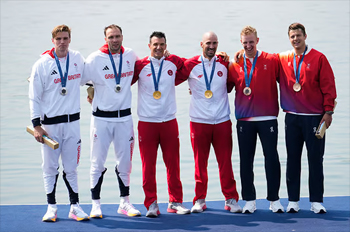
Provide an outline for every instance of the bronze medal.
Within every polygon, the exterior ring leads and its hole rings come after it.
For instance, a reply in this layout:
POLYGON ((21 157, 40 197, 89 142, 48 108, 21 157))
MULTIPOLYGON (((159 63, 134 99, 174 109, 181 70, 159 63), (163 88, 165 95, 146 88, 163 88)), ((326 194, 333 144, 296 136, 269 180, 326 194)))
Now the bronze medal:
POLYGON ((161 92, 159 91, 154 91, 153 96, 156 100, 157 98, 157 100, 161 98, 161 92))
POLYGON ((250 87, 246 87, 243 89, 243 93, 247 96, 249 96, 251 93, 251 88, 250 87))
POLYGON ((299 92, 301 89, 301 85, 299 83, 295 83, 293 86, 293 90, 296 92, 299 92))
POLYGON ((211 90, 207 90, 206 92, 205 90, 205 97, 209 99, 212 98, 213 94, 211 90))

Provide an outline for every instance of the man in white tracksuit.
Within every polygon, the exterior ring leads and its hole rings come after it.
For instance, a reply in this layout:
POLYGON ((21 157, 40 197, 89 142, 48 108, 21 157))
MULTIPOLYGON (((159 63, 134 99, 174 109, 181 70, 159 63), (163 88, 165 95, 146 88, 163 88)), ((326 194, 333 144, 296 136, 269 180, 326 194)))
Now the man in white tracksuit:
POLYGON ((54 28, 52 32, 52 41, 55 47, 50 50, 44 52, 39 60, 34 64, 30 78, 29 94, 31 118, 34 129, 34 136, 37 141, 43 143, 43 136, 48 136, 55 140, 59 143, 59 148, 55 150, 51 149, 48 145, 43 144, 41 148, 42 157, 43 161, 42 165, 45 190, 47 195, 48 209, 42 220, 48 222, 52 222, 56 221, 57 215, 57 210, 55 193, 59 166, 59 158, 61 155, 63 170, 63 178, 68 189, 71 206, 68 218, 72 218, 78 221, 89 219, 88 215, 83 211, 79 205, 77 174, 77 169, 79 162, 81 148, 80 127, 79 121, 80 115, 80 80, 81 82, 84 66, 84 59, 79 52, 68 49, 71 39, 69 26, 63 25, 59 25, 54 28))
POLYGON ((92 198, 92 208, 90 216, 96 218, 102 218, 102 214, 100 202, 100 193, 104 174, 107 170, 104 165, 107 157, 109 147, 112 141, 114 145, 116 164, 115 170, 118 179, 121 199, 118 213, 130 216, 141 216, 140 212, 129 202, 129 190, 132 156, 134 145, 134 140, 133 123, 131 115, 131 83, 133 76, 135 62, 138 58, 133 50, 122 46, 123 37, 122 30, 119 26, 113 24, 106 27, 104 31, 106 43, 98 50, 90 55, 86 60, 84 72, 83 83, 92 82, 94 89, 94 98, 92 102, 92 113, 90 133, 91 150, 90 159, 91 157, 90 183, 92 198))

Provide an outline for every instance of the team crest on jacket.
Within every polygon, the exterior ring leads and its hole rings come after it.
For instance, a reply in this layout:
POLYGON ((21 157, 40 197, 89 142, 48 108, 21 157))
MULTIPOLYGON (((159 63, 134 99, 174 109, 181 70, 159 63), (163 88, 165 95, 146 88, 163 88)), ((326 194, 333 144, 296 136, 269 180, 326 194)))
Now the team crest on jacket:
POLYGON ((146 75, 148 76, 146 77, 150 77, 152 74, 152 73, 150 73, 146 75))
POLYGON ((74 63, 74 67, 76 71, 78 71, 78 67, 77 63, 74 63))
POLYGON ((204 75, 202 74, 201 74, 197 77, 200 78, 204 75))
POLYGON ((129 69, 130 69, 130 62, 127 60, 126 62, 129 69))
POLYGON ((222 71, 218 71, 217 74, 219 77, 222 77, 223 75, 222 71))
POLYGON ((171 76, 173 75, 173 71, 172 70, 168 70, 168 75, 171 76))

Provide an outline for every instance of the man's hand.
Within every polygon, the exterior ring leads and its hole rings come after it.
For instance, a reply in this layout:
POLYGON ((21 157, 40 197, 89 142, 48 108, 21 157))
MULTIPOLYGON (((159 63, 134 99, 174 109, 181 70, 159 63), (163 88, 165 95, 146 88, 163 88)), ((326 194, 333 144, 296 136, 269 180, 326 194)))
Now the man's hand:
POLYGON ((242 58, 244 53, 244 49, 240 49, 242 50, 236 52, 234 56, 234 59, 235 63, 238 63, 241 58, 242 58))
POLYGON ((88 95, 87 97, 87 103, 88 101, 91 105, 93 100, 94 99, 91 99, 88 95))
POLYGON ((325 113, 322 119, 321 120, 320 124, 322 124, 324 121, 326 125, 327 130, 329 126, 330 128, 330 126, 332 122, 332 115, 325 113))
POLYGON ((40 126, 36 126, 34 129, 34 136, 37 141, 41 143, 44 143, 43 136, 44 135, 48 136, 47 132, 40 126))
POLYGON ((222 59, 226 62, 229 62, 230 58, 227 54, 226 52, 221 51, 215 54, 224 58, 222 59))
POLYGON ((170 56, 171 54, 168 50, 164 50, 164 54, 163 54, 165 58, 166 56, 166 58, 170 56))

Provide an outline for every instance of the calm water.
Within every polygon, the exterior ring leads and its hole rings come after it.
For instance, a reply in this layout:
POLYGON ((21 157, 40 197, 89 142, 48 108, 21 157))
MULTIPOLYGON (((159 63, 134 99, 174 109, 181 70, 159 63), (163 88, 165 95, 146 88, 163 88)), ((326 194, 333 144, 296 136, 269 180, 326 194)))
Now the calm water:
MULTIPOLYGON (((199 43, 203 33, 211 30, 217 33, 220 42, 219 50, 225 51, 232 56, 241 46, 239 42, 240 29, 247 24, 257 28, 260 39, 259 49, 269 52, 279 52, 291 49, 287 35, 287 27, 297 20, 306 26, 308 37, 307 42, 327 56, 335 72, 338 97, 338 104, 332 125, 327 134, 326 151, 324 164, 325 174, 325 196, 350 195, 349 184, 349 21, 349 1, 256 1, 252 2, 234 1, 139 1, 99 1, 73 1, 64 3, 41 1, 1 1, 1 180, 1 204, 45 204, 46 200, 42 179, 40 146, 24 129, 30 122, 27 92, 28 86, 27 78, 30 74, 31 67, 43 51, 52 48, 51 31, 54 26, 64 23, 72 27, 72 40, 70 48, 79 51, 86 57, 104 43, 103 27, 112 23, 122 25, 124 37, 124 46, 133 48, 140 58, 149 55, 148 38, 152 31, 157 30, 164 31, 167 36, 168 49, 175 54, 188 58, 201 53, 199 43)), ((189 105, 188 84, 184 83, 177 88, 178 119, 181 143, 181 175, 184 191, 184 201, 191 201, 194 194, 194 164, 189 135, 189 120, 188 111, 189 105)), ((83 144, 81 161, 79 169, 80 202, 90 203, 89 176, 89 139, 90 105, 85 101, 87 88, 81 87, 81 133, 83 144)), ((111 146, 106 166, 110 170, 106 173, 101 197, 103 203, 119 203, 119 192, 114 171, 114 157, 111 146)), ((142 203, 144 196, 142 188, 141 163, 137 142, 133 158, 133 169, 131 177, 131 198, 133 202, 142 203)), ((209 167, 209 177, 208 200, 219 200, 223 199, 219 184, 217 164, 213 153, 211 153, 209 167)), ((255 161, 255 181, 258 198, 266 198, 266 185, 261 147, 258 143, 255 161)), ((285 180, 286 157, 283 126, 284 112, 279 115, 279 143, 278 148, 283 172, 280 196, 287 197, 285 180)), ((157 170, 158 196, 159 202, 166 202, 168 198, 164 164, 159 152, 157 170)), ((234 114, 231 115, 234 126, 234 147, 232 160, 238 189, 240 193, 239 161, 234 114)), ((68 203, 67 191, 60 175, 57 190, 57 203, 68 203)), ((302 196, 308 196, 307 179, 307 161, 304 153, 302 176, 302 196)), ((137 119, 136 111, 137 87, 134 85, 132 108, 134 122, 135 136, 137 136, 137 119)), ((234 112, 233 102, 234 94, 230 93, 231 112, 234 112)))

